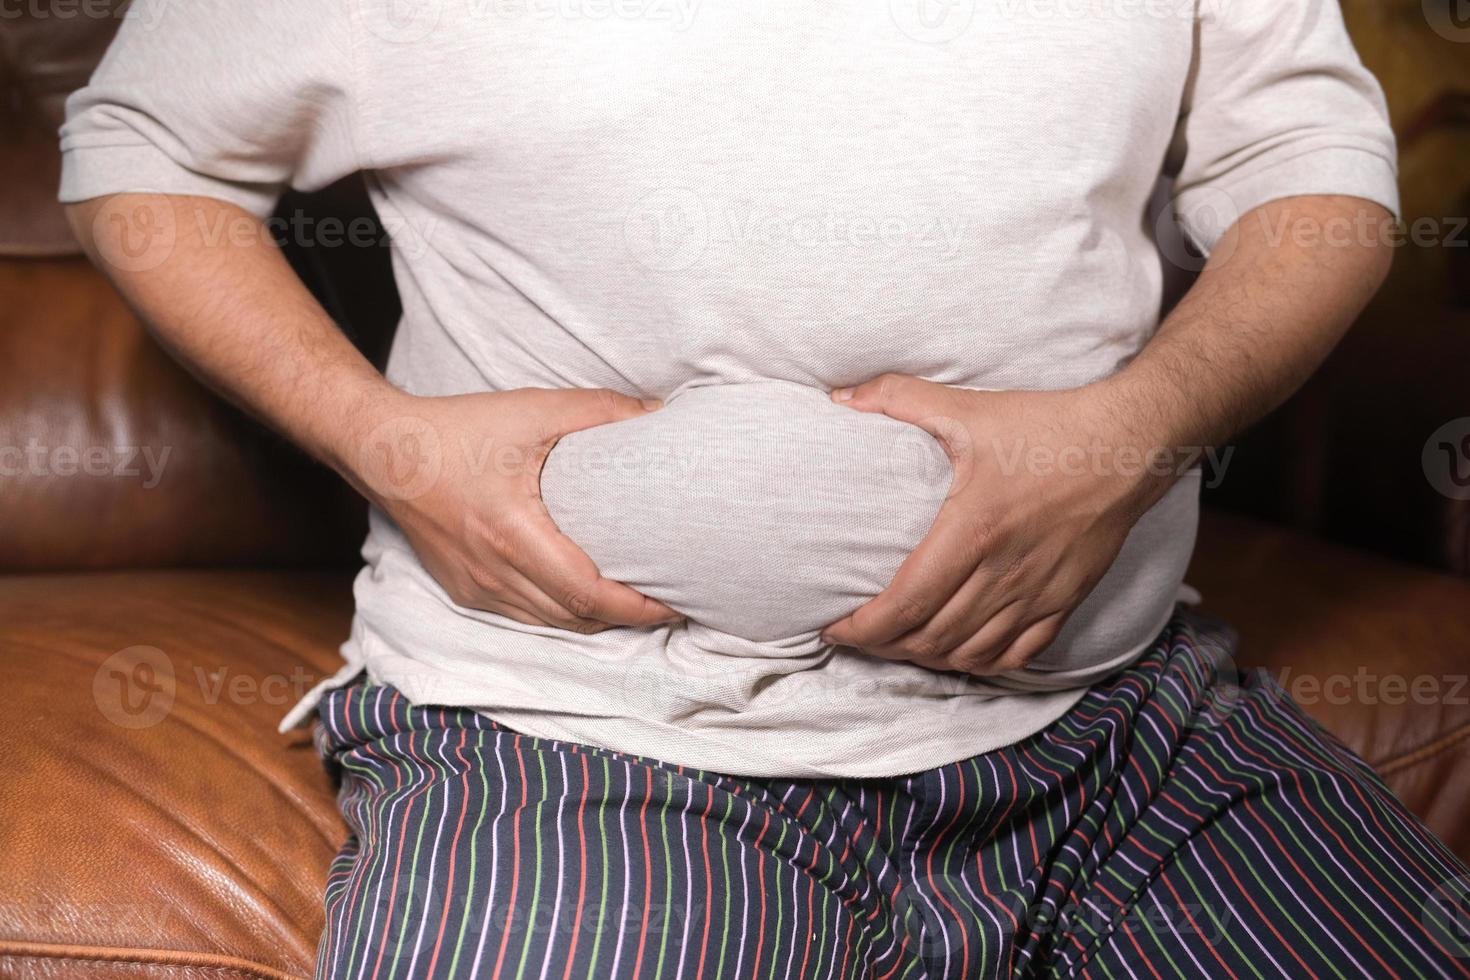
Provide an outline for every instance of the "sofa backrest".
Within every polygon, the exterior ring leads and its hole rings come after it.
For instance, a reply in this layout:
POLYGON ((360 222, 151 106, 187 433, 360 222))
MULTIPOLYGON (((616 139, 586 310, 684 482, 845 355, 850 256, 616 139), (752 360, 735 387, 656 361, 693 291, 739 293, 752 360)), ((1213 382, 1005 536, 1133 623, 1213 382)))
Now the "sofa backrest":
MULTIPOLYGON (((336 564, 354 561, 365 508, 340 481, 206 391, 157 347, 101 276, 79 258, 35 258, 75 251, 55 208, 55 128, 64 94, 84 80, 116 24, 107 17, 30 19, 25 15, 0 34, 0 159, 0 571, 175 565, 336 564)), ((1206 493, 1208 502, 1441 568, 1470 574, 1470 500, 1440 491, 1424 460, 1424 449, 1440 426, 1470 417, 1470 232, 1462 224, 1470 208, 1470 59, 1443 42, 1417 0, 1344 0, 1345 12, 1365 62, 1383 81, 1400 143, 1405 220, 1430 222, 1427 234, 1400 247, 1390 281, 1322 372, 1289 404, 1240 440, 1219 487, 1206 493)), ((381 358, 398 312, 384 247, 291 241, 286 254, 338 321, 371 355, 381 358)), ((282 212, 350 222, 372 215, 358 180, 350 180, 319 194, 284 199, 282 212)))

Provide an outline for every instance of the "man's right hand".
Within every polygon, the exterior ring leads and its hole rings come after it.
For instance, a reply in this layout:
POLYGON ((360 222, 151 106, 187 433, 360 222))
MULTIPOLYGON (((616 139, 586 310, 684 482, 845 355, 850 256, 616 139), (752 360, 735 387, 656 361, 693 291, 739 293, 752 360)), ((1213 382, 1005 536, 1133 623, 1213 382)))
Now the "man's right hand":
POLYGON ((592 560, 556 528, 540 499, 539 470, 555 442, 568 432, 638 416, 649 410, 637 400, 607 390, 520 390, 437 398, 413 397, 396 389, 351 345, 286 262, 258 218, 232 204, 205 197, 121 193, 68 206, 67 212, 79 240, 166 346, 203 378, 350 480, 402 528, 424 565, 457 603, 525 622, 590 632, 614 625, 645 626, 678 618, 671 608, 600 576, 592 560))
POLYGON ((680 619, 675 611, 627 586, 602 577, 591 559, 555 526, 540 496, 540 472, 547 456, 560 437, 577 430, 636 417, 660 407, 605 389, 529 389, 442 397, 392 396, 374 412, 354 454, 344 454, 349 478, 396 523, 410 541, 422 563, 458 605, 497 613, 522 623, 553 626, 590 634, 615 625, 646 626, 680 619))

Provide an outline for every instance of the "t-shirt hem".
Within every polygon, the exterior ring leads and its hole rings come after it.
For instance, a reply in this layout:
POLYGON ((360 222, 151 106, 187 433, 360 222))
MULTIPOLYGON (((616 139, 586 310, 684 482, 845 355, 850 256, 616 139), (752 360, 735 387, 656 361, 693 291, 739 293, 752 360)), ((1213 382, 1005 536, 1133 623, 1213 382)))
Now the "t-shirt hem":
POLYGON ((1267 162, 1254 164, 1244 173, 1195 184, 1178 192, 1175 209, 1180 223, 1189 239, 1208 255, 1228 227, 1247 212, 1273 201, 1295 196, 1326 195, 1358 197, 1383 206, 1396 220, 1401 213, 1394 162, 1381 154, 1358 146, 1322 145, 1281 159, 1266 157, 1267 162))
MULTIPOLYGON (((913 711, 905 714, 907 721, 897 730, 884 729, 881 733, 843 742, 842 759, 800 758, 788 754, 796 743, 782 730, 767 733, 771 749, 750 733, 739 733, 739 744, 683 730, 669 730, 666 738, 630 730, 664 726, 648 722, 622 726, 624 733, 606 732, 595 738, 552 721, 547 714, 487 709, 470 704, 445 704, 473 710, 507 728, 530 737, 595 746, 601 749, 734 776, 766 778, 888 778, 928 770, 1014 744, 1040 731, 1064 715, 1088 692, 1090 684, 1070 689, 988 696, 985 705, 993 707, 994 721, 984 725, 964 724, 947 730, 969 736, 914 741, 913 711), (915 743, 907 751, 891 752, 893 742, 901 737, 915 743)), ((277 729, 282 733, 307 723, 327 693, 346 686, 365 672, 372 683, 394 684, 393 676, 377 676, 370 665, 352 658, 335 673, 319 682, 284 716, 277 729)), ((935 699, 935 729, 946 729, 944 717, 963 709, 958 703, 935 699)))
POLYGON ((66 205, 95 198, 126 193, 208 197, 235 205, 261 219, 271 215, 280 194, 280 188, 220 179, 188 169, 152 144, 72 144, 63 148, 58 201, 66 205))

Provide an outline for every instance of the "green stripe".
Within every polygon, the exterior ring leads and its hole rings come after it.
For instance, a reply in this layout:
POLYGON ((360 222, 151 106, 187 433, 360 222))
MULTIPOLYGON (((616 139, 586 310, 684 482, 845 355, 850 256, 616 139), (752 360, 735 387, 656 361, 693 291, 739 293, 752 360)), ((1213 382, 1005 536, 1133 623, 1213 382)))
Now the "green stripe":
POLYGON ((729 820, 733 804, 733 795, 725 793, 725 812, 720 825, 720 838, 722 869, 722 875, 725 897, 723 929, 717 966, 714 975, 719 978, 724 976, 724 966, 731 923, 731 909, 732 905, 731 878, 729 871, 728 848, 729 840, 728 836, 729 820))
MULTIPOLYGON (((423 792, 424 803, 414 843, 414 848, 400 927, 389 972, 389 980, 393 980, 402 953, 403 943, 409 921, 414 895, 414 884, 417 880, 416 872, 423 842, 424 833, 428 820, 432 790, 432 785, 423 792)), ((429 734, 424 732, 422 753, 437 772, 440 768, 437 763, 432 761, 433 752, 428 751, 429 734)), ((444 782, 447 797, 447 775, 444 782)))
POLYGON ((594 942, 586 976, 588 980, 592 980, 594 971, 598 964, 598 955, 606 924, 606 910, 609 882, 611 877, 608 855, 608 837, 605 823, 609 807, 607 803, 611 798, 611 775, 608 757, 604 755, 602 759, 604 786, 601 803, 598 807, 598 827, 600 839, 602 882, 600 894, 598 920, 595 932, 594 942))
POLYGON ((478 878, 477 861, 478 843, 487 808, 489 793, 485 772, 487 768, 483 754, 484 744, 484 731, 478 729, 474 752, 481 788, 481 806, 470 838, 469 877, 469 888, 448 972, 449 976, 457 976, 457 966, 462 952, 474 896, 484 893, 488 905, 493 894, 494 883, 490 882, 488 887, 482 891, 478 878))
POLYGON ((660 812, 660 828, 664 858, 664 882, 663 923, 659 954, 655 971, 655 980, 662 977, 670 931, 672 886, 672 860, 668 832, 668 808, 674 794, 673 773, 666 770, 666 790, 660 812))

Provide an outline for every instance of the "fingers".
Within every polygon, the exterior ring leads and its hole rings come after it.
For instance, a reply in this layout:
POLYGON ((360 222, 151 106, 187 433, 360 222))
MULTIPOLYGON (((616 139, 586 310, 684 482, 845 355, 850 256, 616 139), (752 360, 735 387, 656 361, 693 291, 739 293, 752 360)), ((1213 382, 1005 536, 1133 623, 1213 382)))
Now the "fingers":
POLYGON ((520 556, 519 571, 574 618, 616 625, 633 626, 650 626, 676 621, 682 617, 671 608, 623 584, 602 577, 591 558, 557 528, 544 509, 529 519, 516 552, 520 556))
POLYGON ((966 535, 972 538, 976 535, 948 503, 940 511, 929 533, 902 564, 889 586, 851 615, 827 627, 822 633, 825 642, 847 645, 867 650, 888 644, 900 636, 924 626, 961 588, 979 563, 983 542, 964 543, 966 535))
POLYGON ((450 572, 441 567, 431 572, 442 585, 452 601, 462 607, 495 613, 528 625, 552 626, 584 633, 596 632, 607 628, 607 624, 576 617, 504 560, 491 561, 469 560, 458 571, 450 572))
POLYGON ((592 619, 577 617, 518 570, 506 565, 502 578, 504 583, 501 591, 508 594, 527 618, 510 617, 522 622, 553 626, 584 634, 592 634, 610 628, 610 624, 592 619))
MULTIPOLYGON (((649 626, 682 619, 673 609, 625 585, 603 578, 591 558, 556 527, 540 498, 539 464, 524 472, 524 500, 518 505, 497 551, 510 567, 515 586, 534 615, 544 617, 548 624, 590 633, 610 625, 649 626)), ((558 439, 567 433, 642 416, 662 406, 658 400, 641 400, 607 389, 566 389, 540 392, 547 401, 541 437, 545 440, 535 455, 541 464, 558 439)))
POLYGON ((906 636, 892 644, 864 651, 881 658, 914 663, 937 670, 956 671, 975 676, 992 676, 1024 668, 1054 641, 1066 619, 1065 611, 1038 617, 1033 605, 1025 600, 1017 600, 1006 605, 984 620, 976 632, 952 649, 940 651, 931 649, 931 641, 915 641, 906 636))
POLYGON ((662 407, 662 402, 656 399, 641 400, 609 389, 565 389, 547 393, 555 399, 555 409, 548 415, 549 437, 554 439, 572 432, 601 425, 636 418, 662 407))
MULTIPOLYGON (((866 653, 887 659, 905 660, 926 665, 933 665, 949 658, 955 650, 990 624, 998 621, 1005 622, 1008 614, 1013 616, 1018 601, 983 567, 970 577, 928 622, 888 643, 864 648, 866 653)), ((971 665, 965 664, 945 665, 939 669, 969 670, 971 665)))
POLYGON ((1024 600, 1016 600, 1006 605, 994 616, 983 622, 976 631, 944 655, 945 669, 956 670, 972 675, 981 676, 996 673, 994 661, 1025 628, 1030 614, 1030 603, 1024 600))
MULTIPOLYGON (((498 559, 488 566, 477 563, 469 581, 449 590, 454 601, 462 606, 492 612, 529 625, 550 626, 585 634, 597 633, 616 625, 650 625, 681 619, 667 607, 617 583, 603 580, 590 560, 573 546, 574 554, 568 557, 578 565, 573 574, 554 577, 557 584, 540 584, 511 562, 529 565, 528 555, 538 553, 535 542, 538 533, 512 532, 502 537, 497 545, 498 559), (604 600, 600 606, 595 598, 604 585, 615 586, 611 616, 619 615, 617 610, 631 608, 638 611, 623 616, 627 623, 596 615, 610 604, 604 600), (623 590, 635 597, 620 606, 616 602, 627 599, 623 590), (594 595, 592 602, 580 600, 581 595, 594 595), (578 615, 578 609, 591 611, 578 615)), ((564 563, 569 559, 562 554, 547 560, 564 563)))
POLYGON ((608 625, 592 621, 560 620, 550 617, 539 609, 532 610, 501 599, 487 596, 480 600, 469 605, 474 608, 493 613, 526 625, 558 627, 587 635, 609 629, 608 625))
POLYGON ((1032 621, 1033 613, 1021 616, 1018 624, 1012 624, 1009 628, 992 632, 984 630, 955 650, 952 656, 956 660, 972 664, 966 671, 977 676, 996 675, 1024 668, 1056 638, 1066 618, 1066 612, 1057 612, 1032 621))

